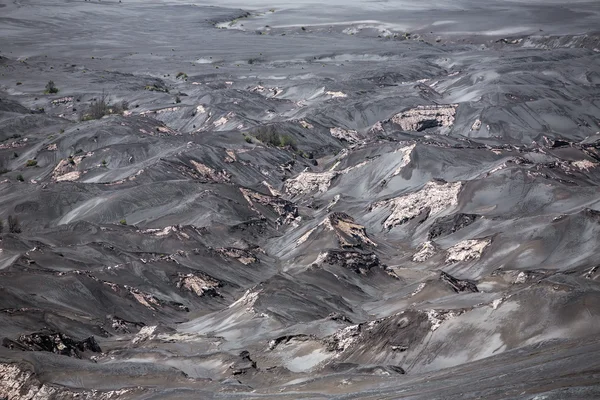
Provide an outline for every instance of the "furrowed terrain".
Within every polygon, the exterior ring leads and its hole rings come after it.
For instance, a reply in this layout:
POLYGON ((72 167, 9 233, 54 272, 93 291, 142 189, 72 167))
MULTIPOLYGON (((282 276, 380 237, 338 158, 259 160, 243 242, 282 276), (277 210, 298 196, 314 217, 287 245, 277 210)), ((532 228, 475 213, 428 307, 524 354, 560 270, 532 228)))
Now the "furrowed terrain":
POLYGON ((600 397, 600 41, 598 2, 458 2, 451 6, 425 2, 315 4, 153 1, 0 1, 0 399, 441 399, 595 399, 600 397))

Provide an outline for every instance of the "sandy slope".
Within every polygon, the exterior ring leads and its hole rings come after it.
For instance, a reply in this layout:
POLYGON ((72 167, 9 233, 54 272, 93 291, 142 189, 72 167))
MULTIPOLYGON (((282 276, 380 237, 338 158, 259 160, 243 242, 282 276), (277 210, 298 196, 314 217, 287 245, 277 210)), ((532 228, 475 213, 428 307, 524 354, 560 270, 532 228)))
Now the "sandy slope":
POLYGON ((0 399, 135 398, 527 398, 597 398, 600 228, 600 136, 598 3, 592 2, 466 2, 453 3, 392 1, 376 3, 246 3, 21 1, 0 3, 0 217, 5 224, 0 243, 0 399), (89 118, 90 107, 104 95, 108 106, 104 118, 89 118), (9 232, 8 216, 19 218, 21 232, 9 232), (43 94, 47 81, 54 81, 60 92, 43 94))

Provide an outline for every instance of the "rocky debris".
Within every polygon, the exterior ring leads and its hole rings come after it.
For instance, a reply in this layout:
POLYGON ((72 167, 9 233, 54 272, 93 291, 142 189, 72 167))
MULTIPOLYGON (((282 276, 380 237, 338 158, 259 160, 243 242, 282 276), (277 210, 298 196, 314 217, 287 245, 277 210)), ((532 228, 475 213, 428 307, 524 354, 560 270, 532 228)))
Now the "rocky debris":
POLYGON ((73 181, 74 181, 78 180, 81 176, 81 172, 79 171, 73 171, 62 175, 55 178, 56 182, 73 181))
POLYGON ((430 181, 419 191, 395 198, 375 203, 372 207, 376 208, 385 207, 391 208, 392 212, 384 222, 383 224, 386 229, 391 229, 396 226, 404 223, 420 215, 423 221, 430 216, 440 213, 449 207, 457 204, 458 200, 458 195, 462 186, 460 182, 449 183, 443 182, 430 181))
POLYGON ((158 329, 157 331, 158 326, 154 325, 156 326, 146 326, 142 327, 132 340, 132 344, 136 344, 151 340, 155 338, 158 333, 158 329))
POLYGON ((509 38, 501 38, 496 41, 496 43, 509 44, 519 44, 524 40, 521 38, 511 39, 509 38))
POLYGON ((247 265, 259 262, 259 260, 254 253, 248 250, 230 247, 225 248, 221 248, 215 249, 219 254, 227 258, 232 258, 236 259, 243 264, 247 265))
POLYGON ((417 253, 413 254, 412 261, 415 262, 423 262, 435 255, 437 249, 432 241, 427 241, 419 245, 417 253))
POLYGON ((412 159, 411 156, 412 152, 416 146, 416 144, 411 144, 413 145, 403 147, 398 149, 394 151, 394 153, 398 153, 399 152, 403 153, 401 162, 397 167, 395 171, 393 172, 392 177, 399 175, 402 171, 404 167, 405 167, 410 163, 412 159))
POLYGON ((178 276, 177 288, 182 288, 195 293, 198 297, 207 296, 221 296, 217 289, 223 285, 218 281, 205 275, 201 276, 195 275, 191 273, 187 274, 183 274, 179 273, 178 276))
POLYGON ((342 352, 351 346, 358 341, 361 331, 363 324, 358 324, 343 328, 337 331, 332 335, 324 340, 325 345, 327 346, 327 350, 330 351, 342 352))
POLYGON ((353 130, 347 130, 337 127, 335 127, 330 129, 330 134, 334 137, 338 139, 346 141, 349 143, 355 143, 360 141, 360 137, 358 135, 357 131, 353 130))
POLYGON ((347 214, 339 212, 335 212, 329 215, 329 221, 337 236, 341 247, 345 248, 354 247, 362 247, 362 245, 377 246, 367 235, 365 227, 359 224, 356 224, 351 216, 347 214))
POLYGON ((228 149, 224 152, 226 152, 226 156, 224 158, 224 162, 228 163, 229 164, 233 163, 237 161, 237 157, 235 151, 228 149))
POLYGON ((478 119, 472 124, 471 129, 471 131, 478 130, 481 128, 482 124, 481 120, 479 119, 478 119))
POLYGON ((418 285, 418 287, 409 295, 412 297, 416 295, 422 291, 426 286, 426 284, 427 283, 423 282, 418 285))
POLYGON ((460 280, 441 270, 440 276, 440 280, 446 283, 457 293, 462 292, 479 292, 478 288, 473 282, 466 280, 460 280))
POLYGON ((356 273, 366 275, 371 269, 379 267, 385 269, 387 269, 385 265, 381 264, 379 258, 373 253, 362 253, 354 251, 341 251, 334 250, 327 252, 323 262, 332 265, 339 265, 356 273))
POLYGON ((268 348, 271 351, 277 348, 281 344, 286 344, 293 340, 296 341, 305 341, 315 339, 315 337, 311 335, 299 334, 293 335, 285 335, 269 341, 268 348))
POLYGON ((50 101, 53 106, 57 106, 61 104, 67 104, 73 102, 73 97, 64 97, 50 101))
POLYGON ((189 160, 195 168, 198 173, 205 179, 217 183, 226 183, 230 182, 231 177, 227 172, 223 170, 219 172, 201 163, 194 160, 189 160))
POLYGON ((306 129, 313 129, 314 127, 313 125, 306 121, 302 120, 299 122, 302 127, 306 129))
POLYGON ((453 215, 444 216, 436 219, 430 228, 428 236, 430 240, 443 236, 446 236, 474 223, 480 216, 473 214, 458 213, 453 215))
POLYGON ((472 260, 479 259, 481 256, 485 248, 491 243, 491 239, 484 239, 482 240, 466 240, 462 241, 448 249, 447 252, 446 262, 449 263, 472 260))
POLYGON ((331 171, 318 173, 303 171, 297 177, 287 180, 284 185, 285 191, 292 196, 302 195, 316 192, 323 193, 329 189, 332 181, 340 172, 336 171, 331 171))
POLYGON ((575 161, 571 163, 572 165, 580 170, 582 170, 589 171, 590 169, 598 167, 600 165, 599 163, 595 163, 591 161, 587 160, 578 160, 580 161, 575 161))
POLYGON ((85 155, 75 156, 71 156, 66 159, 61 159, 53 171, 52 174, 53 179, 58 182, 63 181, 74 181, 80 178, 82 172, 77 170, 77 168, 80 164, 84 158, 92 156, 94 153, 90 152, 85 155))
POLYGON ((585 274, 585 278, 588 279, 592 279, 595 273, 599 270, 600 266, 598 265, 593 267, 585 274))
POLYGON ((251 371, 257 371, 257 366, 256 362, 251 359, 249 351, 243 351, 238 355, 239 359, 233 363, 228 367, 232 370, 231 372, 233 376, 238 375, 245 374, 251 371))
POLYGON ((255 290, 257 288, 253 288, 247 290, 242 297, 241 297, 229 306, 229 308, 233 308, 239 306, 245 307, 245 310, 249 312, 256 312, 254 309, 254 305, 258 299, 259 296, 263 289, 255 290))
POLYGON ((42 383, 29 368, 24 368, 17 364, 0 364, 0 399, 7 400, 106 400, 123 398, 137 389, 123 389, 111 391, 85 390, 72 390, 65 387, 60 387, 42 383))
MULTIPOLYGON (((110 287, 114 292, 121 293, 125 290, 125 293, 131 295, 137 302, 146 307, 152 310, 156 310, 155 306, 156 307, 161 307, 162 305, 160 300, 154 296, 150 294, 144 292, 134 287, 127 285, 121 285, 106 281, 101 281, 90 273, 85 270, 85 275, 110 287)), ((144 262, 146 260, 141 260, 144 262)))
POLYGON ((338 353, 336 358, 349 357, 357 361, 364 357, 372 360, 375 355, 383 353, 390 355, 394 353, 402 353, 423 340, 430 331, 434 331, 446 320, 461 314, 463 311, 407 310, 390 316, 365 322, 340 329, 330 336, 322 340, 328 351, 334 351, 338 353))
POLYGON ((92 336, 80 341, 76 340, 65 334, 51 330, 49 331, 41 331, 26 335, 20 335, 17 340, 13 340, 6 338, 3 339, 2 345, 7 348, 25 351, 44 351, 76 358, 83 358, 82 353, 87 351, 97 353, 103 352, 100 347, 92 336))
POLYGON ((391 118, 391 122, 400 126, 401 129, 405 131, 422 131, 429 128, 440 127, 447 127, 452 126, 454 122, 457 104, 452 104, 448 105, 433 105, 421 106, 396 114, 391 118))
POLYGON ((327 318, 328 320, 337 321, 353 324, 352 320, 345 315, 337 312, 333 312, 329 314, 327 318))
POLYGON ((274 211, 279 217, 277 221, 278 225, 288 224, 295 220, 299 215, 297 206, 293 203, 278 196, 269 196, 243 188, 240 188, 240 190, 246 200, 256 212, 262 215, 257 209, 256 211, 255 203, 268 207, 274 211))
POLYGON ((344 93, 340 91, 327 91, 326 94, 333 97, 334 98, 344 98, 348 97, 347 94, 344 93))
POLYGON ((170 235, 174 235, 177 239, 182 240, 189 240, 190 236, 185 232, 183 231, 183 227, 180 225, 176 225, 172 226, 168 226, 162 229, 154 229, 156 228, 141 230, 136 231, 143 234, 148 234, 159 237, 164 237, 170 235))
POLYGON ((145 325, 140 322, 136 322, 128 321, 118 317, 114 316, 109 316, 109 321, 112 329, 119 333, 131 333, 133 329, 137 329, 138 327, 142 327, 145 325))
POLYGON ((430 329, 432 332, 438 329, 444 322, 448 320, 456 317, 464 313, 464 310, 437 310, 432 309, 425 311, 430 324, 430 329))

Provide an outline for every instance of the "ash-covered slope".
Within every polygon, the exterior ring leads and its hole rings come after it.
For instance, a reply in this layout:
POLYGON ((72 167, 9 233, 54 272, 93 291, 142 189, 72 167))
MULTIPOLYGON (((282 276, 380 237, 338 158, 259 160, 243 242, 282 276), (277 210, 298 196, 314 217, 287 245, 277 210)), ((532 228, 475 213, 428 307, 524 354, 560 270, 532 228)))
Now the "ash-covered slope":
POLYGON ((469 4, 434 10, 401 2, 338 9, 255 3, 251 11, 182 3, 23 1, 0 3, 0 193, 0 398, 24 399, 389 398, 598 398, 600 311, 600 102, 600 36, 593 31, 600 9, 597 3, 577 2, 569 6, 536 2, 469 4), (404 9, 396 25, 392 10, 404 9))

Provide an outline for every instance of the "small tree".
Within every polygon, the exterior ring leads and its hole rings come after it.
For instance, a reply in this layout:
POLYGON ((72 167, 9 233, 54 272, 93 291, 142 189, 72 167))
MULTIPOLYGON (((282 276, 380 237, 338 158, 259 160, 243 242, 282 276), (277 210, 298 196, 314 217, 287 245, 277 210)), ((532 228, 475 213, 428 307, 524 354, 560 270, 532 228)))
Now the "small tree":
POLYGON ((54 82, 51 79, 46 85, 44 93, 47 94, 55 94, 59 92, 59 90, 56 86, 54 82))
POLYGON ((10 233, 14 233, 16 234, 21 233, 21 227, 17 216, 8 215, 8 225, 9 231, 10 233))

